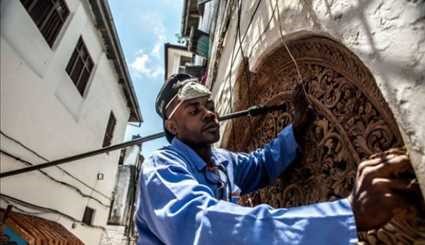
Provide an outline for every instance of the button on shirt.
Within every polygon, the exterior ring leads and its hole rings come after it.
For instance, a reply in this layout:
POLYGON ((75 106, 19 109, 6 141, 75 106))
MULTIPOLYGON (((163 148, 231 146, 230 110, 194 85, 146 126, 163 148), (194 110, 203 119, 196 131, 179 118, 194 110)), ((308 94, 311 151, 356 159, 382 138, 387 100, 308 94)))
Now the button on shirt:
POLYGON ((138 244, 148 245, 155 244, 170 244, 174 245, 199 244, 205 245, 246 244, 319 244, 329 245, 336 244, 353 244, 357 242, 357 234, 352 209, 347 199, 292 208, 276 208, 263 204, 253 207, 244 207, 232 202, 238 194, 244 195, 272 183, 295 159, 298 147, 293 134, 292 124, 281 131, 277 137, 263 147, 251 153, 235 153, 221 149, 212 149, 212 160, 216 167, 213 172, 196 152, 177 138, 173 139, 170 145, 159 150, 145 161, 139 183, 138 209, 135 217, 139 236, 138 244), (207 174, 217 175, 211 179, 207 174))

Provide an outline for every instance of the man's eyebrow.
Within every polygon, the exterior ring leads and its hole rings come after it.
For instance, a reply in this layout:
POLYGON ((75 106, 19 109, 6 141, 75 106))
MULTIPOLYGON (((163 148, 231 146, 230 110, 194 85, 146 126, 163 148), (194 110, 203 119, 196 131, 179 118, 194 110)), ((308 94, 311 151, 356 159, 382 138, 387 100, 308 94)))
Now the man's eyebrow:
POLYGON ((200 104, 200 102, 198 101, 191 101, 189 102, 185 103, 184 102, 183 107, 186 108, 193 106, 196 106, 200 104))

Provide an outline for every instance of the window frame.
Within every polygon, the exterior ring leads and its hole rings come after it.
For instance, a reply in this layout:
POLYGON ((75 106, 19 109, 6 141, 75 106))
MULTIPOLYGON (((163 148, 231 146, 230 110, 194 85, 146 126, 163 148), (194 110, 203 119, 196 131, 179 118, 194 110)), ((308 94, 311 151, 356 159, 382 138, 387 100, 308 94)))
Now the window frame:
POLYGON ((86 224, 87 225, 93 225, 94 217, 96 209, 95 211, 95 209, 88 206, 86 206, 84 211, 82 219, 82 223, 86 224))
POLYGON ((109 115, 108 121, 107 124, 105 131, 102 147, 106 147, 111 145, 112 143, 113 138, 115 129, 117 122, 117 120, 113 112, 111 111, 109 115))
POLYGON ((122 150, 121 148, 120 154, 119 161, 118 159, 118 164, 119 166, 124 165, 125 155, 126 157, 127 152, 127 148, 123 148, 122 150))
POLYGON ((82 36, 80 36, 72 54, 65 69, 70 78, 73 82, 81 96, 85 96, 84 95, 86 91, 95 66, 94 62, 86 45, 82 36))
POLYGON ((67 4, 65 0, 20 0, 21 4, 25 9, 49 46, 52 49, 66 23, 67 19, 69 18, 71 13, 67 4))

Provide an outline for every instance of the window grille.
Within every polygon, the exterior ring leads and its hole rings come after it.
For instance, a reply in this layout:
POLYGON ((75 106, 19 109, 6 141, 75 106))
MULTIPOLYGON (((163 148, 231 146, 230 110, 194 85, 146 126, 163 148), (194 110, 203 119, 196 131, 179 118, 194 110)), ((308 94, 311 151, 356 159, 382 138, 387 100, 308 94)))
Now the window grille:
POLYGON ((109 118, 105 134, 103 143, 103 147, 105 147, 111 145, 113 136, 114 130, 116 123, 116 119, 113 113, 111 111, 109 118))
POLYGON ((82 37, 80 37, 76 47, 74 50, 66 68, 66 71, 76 86, 81 95, 84 95, 87 85, 89 79, 94 66, 94 63, 87 49, 82 37))
POLYGON ((50 47, 52 47, 56 39, 66 20, 70 13, 68 8, 64 0, 21 0, 22 5, 23 5, 40 31, 43 36, 50 47))
POLYGON ((86 206, 83 216, 82 221, 83 223, 88 225, 92 225, 93 221, 93 220, 95 209, 91 208, 87 206, 86 206))

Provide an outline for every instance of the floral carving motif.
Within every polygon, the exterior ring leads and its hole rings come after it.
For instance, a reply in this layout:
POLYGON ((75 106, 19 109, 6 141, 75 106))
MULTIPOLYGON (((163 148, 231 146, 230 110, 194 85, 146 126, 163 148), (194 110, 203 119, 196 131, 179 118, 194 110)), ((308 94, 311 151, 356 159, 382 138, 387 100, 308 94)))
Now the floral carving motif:
MULTIPOLYGON (((266 202, 275 207, 289 207, 336 199, 348 196, 353 186, 357 164, 372 154, 403 145, 402 139, 392 114, 375 83, 373 76, 356 56, 337 42, 326 37, 314 35, 307 35, 287 43, 297 60, 308 96, 316 113, 316 118, 310 125, 304 136, 304 155, 272 185, 242 199, 244 205, 253 205, 266 202)), ((291 121, 293 110, 291 95, 298 81, 296 70, 284 47, 277 49, 262 61, 255 74, 246 75, 247 69, 242 68, 238 76, 236 109, 243 109, 254 104, 275 104, 286 103, 287 112, 274 112, 259 118, 243 119, 234 120, 226 147, 234 150, 249 151, 261 146, 277 135, 280 130, 291 121), (249 83, 250 89, 245 88, 249 83)), ((425 228, 424 219, 418 215, 416 209, 399 213, 391 222, 380 229, 359 234, 363 244, 412 244, 419 241, 425 242, 425 228)))

